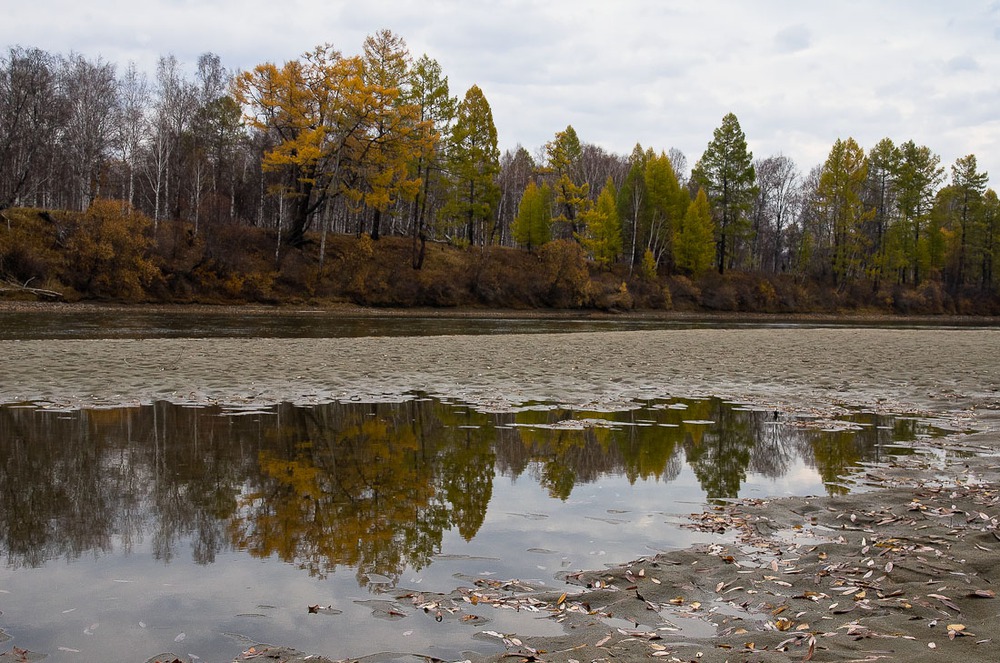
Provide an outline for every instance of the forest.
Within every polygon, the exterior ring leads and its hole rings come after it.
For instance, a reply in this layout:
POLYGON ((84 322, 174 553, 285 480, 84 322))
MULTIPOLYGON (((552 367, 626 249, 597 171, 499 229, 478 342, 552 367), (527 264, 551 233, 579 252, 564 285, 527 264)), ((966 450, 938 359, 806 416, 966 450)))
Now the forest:
POLYGON ((200 55, 192 76, 172 54, 159 58, 155 76, 102 60, 17 46, 0 55, 0 297, 135 302, 238 302, 535 308, 668 309, 786 312, 862 310, 909 313, 999 314, 1000 278, 993 266, 1000 253, 1000 202, 972 153, 945 165, 931 147, 888 137, 865 149, 849 136, 835 141, 825 162, 804 170, 782 153, 754 158, 735 113, 725 115, 692 166, 679 150, 636 145, 630 154, 615 154, 585 140, 569 124, 532 152, 521 146, 501 152, 489 102, 478 85, 454 95, 438 62, 428 56, 413 57, 401 36, 384 29, 369 36, 354 56, 323 44, 286 63, 262 63, 248 71, 230 71, 213 52, 200 55))

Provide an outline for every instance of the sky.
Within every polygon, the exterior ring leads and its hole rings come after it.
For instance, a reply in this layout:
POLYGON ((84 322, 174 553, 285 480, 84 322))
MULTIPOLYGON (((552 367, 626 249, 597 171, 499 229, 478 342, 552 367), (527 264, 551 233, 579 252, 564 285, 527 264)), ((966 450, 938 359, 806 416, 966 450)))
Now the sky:
POLYGON ((131 61, 152 76, 158 57, 173 54, 193 76, 198 55, 213 51, 230 70, 245 70, 263 62, 284 63, 325 42, 350 55, 361 53, 364 37, 386 28, 404 38, 414 58, 424 54, 438 61, 458 99, 474 84, 482 89, 492 109, 502 151, 521 145, 534 155, 559 132, 571 124, 581 140, 627 156, 637 143, 657 151, 679 148, 694 166, 727 112, 736 114, 755 159, 780 154, 791 157, 803 173, 824 162, 835 140, 853 137, 866 151, 886 136, 898 144, 911 139, 938 154, 948 174, 955 159, 973 153, 995 189, 1000 181, 1000 0, 840 0, 831 3, 796 0, 613 0, 353 0, 142 0, 138 3, 115 0, 0 0, 4 5, 0 22, 0 47, 36 47, 61 56, 74 52, 125 66, 131 61))

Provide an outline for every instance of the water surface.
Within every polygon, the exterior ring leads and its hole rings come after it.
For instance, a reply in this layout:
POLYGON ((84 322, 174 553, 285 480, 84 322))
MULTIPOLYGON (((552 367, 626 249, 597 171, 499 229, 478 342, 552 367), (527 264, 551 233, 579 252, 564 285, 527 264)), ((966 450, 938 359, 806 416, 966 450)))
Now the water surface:
POLYGON ((29 406, 0 406, 0 628, 13 638, 4 644, 47 654, 52 661, 141 660, 167 650, 212 661, 229 661, 253 643, 274 643, 339 658, 390 650, 457 660, 498 649, 497 640, 478 636, 484 629, 521 634, 558 634, 560 627, 535 615, 468 605, 481 619, 469 624, 453 618, 437 621, 412 605, 406 594, 448 592, 481 579, 519 579, 536 587, 561 588, 560 573, 611 564, 705 540, 708 535, 680 527, 686 516, 711 502, 735 497, 830 494, 847 491, 851 471, 912 450, 899 442, 941 433, 922 420, 861 413, 820 431, 803 420, 713 399, 650 401, 620 412, 572 411, 539 402, 508 413, 482 413, 464 405, 416 396, 402 403, 279 406, 249 410, 157 404, 132 408, 56 411, 29 406))

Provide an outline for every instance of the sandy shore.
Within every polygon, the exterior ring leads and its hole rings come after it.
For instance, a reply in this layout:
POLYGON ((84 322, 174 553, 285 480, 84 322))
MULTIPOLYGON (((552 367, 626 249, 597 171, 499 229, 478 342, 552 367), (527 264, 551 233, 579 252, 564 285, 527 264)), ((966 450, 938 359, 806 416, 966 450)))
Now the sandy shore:
MULTIPOLYGON (((538 609, 565 623, 566 637, 542 640, 524 634, 508 638, 508 660, 579 661, 642 659, 732 661, 998 660, 1000 604, 993 595, 1000 578, 1000 495, 996 455, 1000 450, 1000 328, 942 329, 775 328, 682 330, 539 335, 335 339, 24 341, 0 341, 0 402, 32 401, 70 407, 103 406, 160 400, 251 405, 288 401, 306 403, 342 399, 397 399, 415 391, 464 400, 491 410, 533 400, 614 407, 631 399, 715 395, 792 411, 831 412, 856 404, 893 412, 917 411, 946 417, 984 432, 947 437, 932 453, 918 454, 903 465, 871 469, 864 481, 875 491, 838 498, 802 498, 736 504, 692 517, 692 526, 733 532, 734 544, 634 560, 618 568, 572 575, 581 592, 566 597, 528 592, 538 609), (684 628, 695 619, 702 629, 684 628)), ((445 599, 460 608, 476 589, 457 590, 445 599)), ((484 587, 476 601, 492 600, 484 587)))

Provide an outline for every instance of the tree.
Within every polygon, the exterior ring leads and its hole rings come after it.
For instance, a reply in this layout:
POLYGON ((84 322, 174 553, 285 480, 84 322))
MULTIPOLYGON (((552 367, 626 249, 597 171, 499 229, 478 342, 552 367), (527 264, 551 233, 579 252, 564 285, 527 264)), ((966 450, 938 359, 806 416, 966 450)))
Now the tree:
POLYGON ((192 129, 197 106, 197 91, 195 85, 184 77, 176 57, 171 55, 159 59, 157 67, 157 98, 155 104, 157 138, 156 171, 157 199, 155 225, 165 208, 174 219, 182 216, 183 203, 182 178, 187 174, 184 159, 186 155, 182 147, 182 142, 192 129), (163 207, 159 205, 161 187, 163 207))
POLYGON ((940 158, 925 146, 918 146, 911 140, 899 146, 898 157, 895 169, 894 188, 901 229, 901 239, 902 257, 900 266, 905 280, 906 275, 915 285, 921 281, 923 270, 922 265, 927 265, 927 228, 935 197, 944 175, 944 169, 940 165, 940 158))
POLYGON ((646 243, 640 240, 641 228, 648 224, 648 199, 646 190, 645 169, 647 154, 637 142, 629 158, 630 167, 623 183, 619 190, 618 201, 619 216, 622 221, 624 241, 627 252, 630 271, 635 267, 636 263, 642 260, 646 250, 646 243))
POLYGON ((551 240, 551 214, 552 194, 546 183, 539 187, 531 180, 525 189, 520 202, 512 231, 514 240, 527 248, 529 252, 551 240))
POLYGON ((899 169, 900 151, 889 138, 884 138, 868 153, 868 180, 865 193, 866 205, 872 209, 873 228, 868 238, 872 246, 873 263, 872 267, 873 289, 877 290, 888 267, 888 245, 887 238, 888 230, 893 220, 894 200, 896 192, 895 177, 899 169))
POLYGON ((584 246, 591 254, 595 262, 601 267, 608 268, 616 261, 622 250, 622 229, 616 203, 616 193, 614 184, 609 177, 602 190, 595 205, 585 213, 584 218, 587 230, 587 235, 582 241, 584 246))
POLYGON ((353 166, 358 172, 355 180, 360 186, 351 188, 372 212, 371 239, 379 240, 381 216, 399 199, 413 200, 420 189, 419 175, 412 172, 412 164, 429 155, 435 140, 432 121, 421 119, 422 107, 404 91, 409 81, 410 56, 404 40, 390 31, 383 30, 366 38, 362 60, 365 94, 359 98, 362 106, 350 109, 352 121, 358 122, 363 131, 349 133, 349 143, 354 145, 353 166))
MULTIPOLYGON (((357 170, 348 168, 348 159, 360 159, 363 155, 363 134, 365 117, 359 112, 366 94, 363 72, 364 65, 360 57, 345 57, 329 44, 319 46, 298 60, 292 60, 279 67, 271 63, 264 63, 238 76, 234 84, 236 99, 246 110, 245 120, 254 128, 269 135, 273 146, 266 151, 261 164, 264 171, 281 174, 279 194, 293 204, 291 228, 286 240, 291 246, 302 246, 313 215, 331 197, 343 194, 343 184, 358 186, 357 170), (348 153, 348 140, 354 153, 348 153)), ((355 193, 356 202, 360 202, 360 195, 355 193)))
POLYGON ((554 140, 546 144, 545 148, 549 171, 554 175, 555 180, 553 186, 558 213, 553 221, 567 226, 570 237, 579 237, 581 232, 579 217, 590 208, 589 187, 579 171, 582 154, 582 148, 578 137, 572 126, 567 126, 566 130, 556 133, 554 140))
MULTIPOLYGON (((498 178, 500 193, 496 218, 496 243, 510 245, 512 241, 518 242, 517 238, 513 237, 513 229, 519 209, 520 201, 529 183, 534 182, 537 170, 534 160, 523 146, 519 145, 512 151, 507 149, 500 159, 500 172, 498 178)), ((551 217, 551 208, 548 215, 551 217)))
POLYGON ((969 154, 956 160, 952 168, 952 187, 955 198, 952 221, 958 233, 957 266, 954 279, 958 286, 964 285, 966 281, 967 263, 972 252, 972 239, 979 229, 981 219, 980 215, 983 198, 988 180, 988 173, 977 171, 977 160, 975 154, 969 154))
POLYGON ((491 218, 499 195, 499 188, 495 180, 500 170, 497 134, 490 107, 481 89, 474 84, 467 92, 458 109, 456 121, 452 132, 450 148, 450 169, 452 176, 451 212, 453 217, 464 221, 467 242, 474 245, 476 225, 481 225, 491 218))
POLYGON ((118 83, 119 92, 115 109, 114 134, 113 142, 127 173, 122 196, 130 205, 135 204, 135 171, 143 142, 148 133, 149 126, 146 114, 150 98, 149 85, 146 75, 138 71, 134 62, 130 62, 118 83))
POLYGON ((865 207, 862 195, 868 172, 867 160, 863 151, 852 137, 845 141, 837 139, 821 171, 817 191, 819 210, 826 218, 832 241, 831 266, 835 284, 841 286, 851 279, 857 277, 864 267, 867 244, 859 231, 861 223, 873 216, 873 211, 865 207))
POLYGON ((755 165, 758 192, 754 215, 755 223, 754 242, 757 249, 757 265, 762 269, 777 273, 787 267, 785 235, 788 225, 792 222, 798 206, 797 184, 799 176, 794 161, 788 157, 780 154, 757 161, 755 165))
POLYGON ((673 258, 672 241, 678 225, 686 212, 690 201, 688 194, 681 187, 668 156, 664 152, 654 156, 651 152, 646 155, 644 175, 646 198, 643 233, 646 243, 646 248, 652 252, 656 266, 666 261, 668 266, 672 266, 673 258))
POLYGON ((713 138, 692 172, 692 181, 706 190, 707 195, 714 208, 717 228, 717 268, 720 273, 735 265, 740 243, 747 233, 747 216, 752 208, 756 191, 752 153, 748 150, 745 136, 735 115, 729 112, 723 119, 721 126, 714 131, 713 138))
POLYGON ((29 197, 29 192, 33 187, 37 189, 44 178, 43 167, 47 156, 54 152, 58 133, 63 125, 65 114, 65 101, 59 90, 58 76, 54 59, 42 50, 14 47, 0 63, 0 211, 16 204, 38 204, 39 196, 29 197))
POLYGON ((101 170, 105 164, 111 144, 113 132, 114 109, 116 104, 117 83, 114 65, 100 60, 92 62, 77 54, 73 54, 63 63, 62 84, 66 94, 68 114, 64 135, 68 159, 75 184, 76 193, 74 202, 77 209, 85 210, 99 193, 101 170))
POLYGON ((411 230, 413 244, 412 264, 415 269, 422 268, 426 247, 428 218, 437 204, 446 166, 445 138, 450 131, 455 118, 457 98, 450 96, 447 76, 442 76, 442 69, 437 61, 423 55, 414 65, 411 73, 409 91, 410 99, 419 109, 419 120, 426 133, 429 144, 427 153, 418 155, 414 168, 421 185, 413 204, 411 230))
POLYGON ((711 267, 715 253, 714 239, 715 229, 710 206, 704 189, 699 189, 697 196, 689 205, 687 210, 679 225, 674 243, 675 261, 679 269, 691 274, 697 274, 705 271, 711 267))

